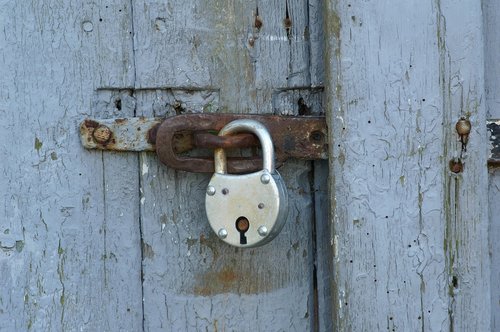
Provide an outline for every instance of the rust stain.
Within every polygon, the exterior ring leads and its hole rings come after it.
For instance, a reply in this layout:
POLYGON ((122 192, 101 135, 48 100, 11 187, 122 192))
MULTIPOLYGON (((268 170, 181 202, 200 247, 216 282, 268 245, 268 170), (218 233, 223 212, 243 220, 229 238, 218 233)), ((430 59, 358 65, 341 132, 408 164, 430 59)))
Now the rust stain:
POLYGON ((120 119, 115 119, 115 123, 118 124, 122 124, 122 125, 127 123, 128 121, 128 119, 126 118, 118 118, 120 119))
POLYGON ((462 160, 450 160, 449 165, 450 171, 454 173, 460 173, 463 171, 463 167, 464 167, 462 162, 460 161, 462 160))
POLYGON ((159 123, 155 125, 147 132, 147 142, 154 145, 156 142, 156 137, 158 129, 160 125, 160 123, 159 123))
POLYGON ((217 235, 210 233, 212 234, 207 237, 206 238, 204 234, 201 234, 199 239, 200 245, 200 254, 204 253, 203 252, 203 247, 209 248, 212 252, 213 256, 213 261, 217 261, 219 257, 219 252, 216 244, 217 242, 215 241, 219 241, 218 237, 215 236, 217 235))
MULTIPOLYGON (((210 296, 227 293, 242 294, 253 294, 269 292, 277 286, 276 279, 272 282, 269 280, 271 271, 260 271, 256 268, 255 263, 248 261, 240 255, 239 249, 229 248, 222 243, 214 233, 208 236, 201 234, 199 239, 200 251, 200 256, 205 248, 209 248, 213 255, 213 259, 211 263, 200 267, 197 273, 194 274, 193 283, 185 288, 185 291, 200 296, 210 296)), ((193 245, 197 240, 192 240, 188 245, 193 245)), ((286 280, 287 276, 281 275, 280 277, 286 280)))
POLYGON ((266 286, 266 283, 257 281, 260 280, 250 271, 239 271, 234 267, 226 266, 218 271, 208 271, 199 276, 196 277, 196 283, 193 290, 195 295, 206 296, 210 296, 223 293, 239 293, 254 294, 261 290, 260 288, 266 286))
POLYGON ((97 128, 99 125, 100 124, 96 121, 88 119, 87 118, 84 122, 84 126, 88 128, 97 128))
POLYGON ((263 24, 263 22, 261 18, 258 13, 258 9, 257 9, 255 17, 254 26, 257 30, 260 30, 262 28, 263 24))

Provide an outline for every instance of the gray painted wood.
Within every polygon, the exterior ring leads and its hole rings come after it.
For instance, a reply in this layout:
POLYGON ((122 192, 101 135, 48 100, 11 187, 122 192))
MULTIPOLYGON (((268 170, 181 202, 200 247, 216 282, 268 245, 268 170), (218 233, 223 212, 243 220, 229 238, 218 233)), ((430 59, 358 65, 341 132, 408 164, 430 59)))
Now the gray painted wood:
MULTIPOLYGON (((492 0, 483 1, 485 50, 485 81, 487 117, 490 119, 500 119, 500 64, 498 60, 498 55, 500 52, 500 36, 498 32, 500 29, 500 3, 492 0)), ((500 193, 499 189, 500 177, 500 172, 496 169, 489 172, 489 178, 490 183, 489 190, 490 223, 489 246, 491 261, 491 330, 495 331, 500 329, 500 240, 500 216, 499 201, 500 193)))
POLYGON ((333 258, 332 235, 329 212, 330 198, 328 187, 328 161, 314 161, 314 176, 315 224, 314 253, 315 251, 314 264, 316 275, 315 280, 315 294, 317 303, 316 322, 315 330, 320 331, 333 331, 333 326, 332 285, 333 265, 332 256, 333 258))
POLYGON ((498 169, 490 171, 489 197, 490 211, 490 221, 489 240, 491 260, 491 330, 496 332, 500 327, 500 262, 499 251, 500 225, 500 206, 498 202, 500 195, 500 170, 498 169))
MULTIPOLYGON (((130 155, 113 155, 84 151, 78 139, 78 123, 86 116, 104 116, 98 108, 92 108, 96 89, 133 86, 133 57, 129 1, 119 1, 97 8, 94 1, 66 1, 4 2, 0 4, 0 117, 1 156, 0 175, 0 331, 14 331, 139 330, 141 323, 142 311, 140 277, 140 254, 137 231, 138 204, 123 204, 138 201, 137 176, 137 157, 130 155)), ((133 111, 123 113, 127 116, 133 115, 133 111)))
POLYGON ((326 6, 327 40, 326 94, 331 126, 331 168, 332 218, 334 253, 333 298, 336 329, 344 331, 371 331, 375 330, 404 331, 429 330, 488 331, 490 327, 489 277, 490 273, 487 243, 487 195, 486 148, 483 60, 482 17, 479 2, 437 1, 388 1, 329 1, 326 6), (457 176, 449 172, 448 160, 459 156, 461 150, 454 128, 459 115, 470 116, 473 128, 464 161, 465 171, 457 176))
MULTIPOLYGON (((314 268, 313 225, 314 221, 313 178, 311 162, 289 161, 280 171, 286 181, 290 196, 290 214, 284 230, 273 242, 261 248, 244 250, 232 248, 219 241, 208 225, 204 209, 204 194, 210 176, 183 173, 159 166, 155 155, 144 153, 141 157, 141 221, 142 227, 145 331, 166 330, 295 330, 304 331, 314 328, 316 296, 313 289, 314 268)), ((258 14, 262 24, 260 28, 255 27, 257 5, 255 1, 192 2, 174 1, 163 3, 140 1, 135 3, 137 87, 142 89, 137 115, 161 116, 151 105, 158 101, 165 105, 165 112, 172 112, 175 101, 185 106, 181 112, 235 112, 298 114, 298 100, 301 96, 317 113, 321 110, 321 88, 309 93, 311 71, 317 72, 319 63, 310 64, 309 43, 304 34, 309 18, 307 3, 292 1, 288 2, 289 15, 293 21, 289 38, 283 22, 286 16, 285 1, 258 3, 258 14), (208 95, 217 96, 212 103, 203 99, 208 95)))
POLYGON ((0 132, 2 161, 0 169, 0 331, 117 330, 343 330, 494 330, 498 327, 499 262, 495 252, 498 176, 492 173, 490 186, 491 264, 488 255, 485 109, 483 66, 486 60, 486 105, 492 116, 496 105, 496 42, 493 14, 498 5, 485 1, 487 54, 483 56, 482 15, 478 2, 459 3, 450 0, 393 2, 328 1, 323 9, 319 1, 223 2, 146 1, 105 3, 45 0, 34 3, 0 2, 0 132), (159 165, 153 153, 125 154, 83 150, 79 141, 78 124, 84 117, 161 116, 187 111, 297 114, 300 96, 317 114, 324 105, 329 111, 331 152, 329 184, 324 163, 290 161, 280 170, 290 191, 291 204, 289 222, 276 240, 261 249, 239 250, 225 246, 213 235, 204 216, 203 199, 208 176, 176 172, 159 165), (462 175, 448 172, 448 161, 461 153, 453 125, 460 115, 470 116, 473 126, 462 175), (322 68, 322 8, 326 14, 326 68, 322 68), (325 104, 321 99, 323 82, 327 83, 325 104), (257 7, 261 24, 255 24, 257 7))

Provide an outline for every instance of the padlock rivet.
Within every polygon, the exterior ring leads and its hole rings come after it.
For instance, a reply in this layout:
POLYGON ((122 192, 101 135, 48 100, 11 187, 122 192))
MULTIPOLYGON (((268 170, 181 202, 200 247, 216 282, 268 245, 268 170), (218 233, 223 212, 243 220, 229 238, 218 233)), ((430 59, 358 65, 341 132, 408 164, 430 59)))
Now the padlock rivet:
POLYGON ((265 207, 264 203, 259 203, 258 206, 259 209, 263 209, 265 207))
POLYGON ((216 193, 216 189, 212 186, 208 186, 207 190, 207 194, 210 196, 212 196, 216 193))
POLYGON ((219 238, 224 239, 227 237, 228 233, 226 229, 225 228, 221 228, 220 230, 219 228, 218 234, 219 238))
POLYGON ((268 234, 268 230, 266 226, 260 226, 258 229, 258 234, 263 237, 267 235, 268 234))
POLYGON ((260 180, 261 178, 261 183, 266 184, 268 184, 270 181, 270 175, 266 173, 264 174, 262 174, 260 180))

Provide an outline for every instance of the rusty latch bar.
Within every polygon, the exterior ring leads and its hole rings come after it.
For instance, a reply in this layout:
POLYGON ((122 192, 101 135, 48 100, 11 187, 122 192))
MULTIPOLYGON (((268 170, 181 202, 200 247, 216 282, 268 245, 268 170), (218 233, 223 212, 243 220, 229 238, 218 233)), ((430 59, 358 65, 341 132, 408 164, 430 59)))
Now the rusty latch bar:
MULTIPOLYGON (((238 134, 233 136, 221 137, 217 136, 218 131, 226 124, 236 119, 249 118, 256 120, 264 124, 270 132, 273 140, 278 166, 290 157, 301 159, 327 159, 327 129, 325 117, 307 116, 301 117, 266 115, 218 114, 187 114, 165 118, 134 118, 99 120, 85 120, 80 127, 81 140, 85 148, 118 151, 156 151, 161 162, 169 167, 190 172, 206 172, 210 173, 214 171, 213 157, 194 157, 186 155, 186 152, 196 149, 210 149, 221 147, 226 149, 258 147, 258 140, 251 134, 238 134)), ((251 157, 239 158, 228 158, 228 171, 234 173, 241 173, 253 171, 261 168, 262 162, 259 156, 255 155, 251 157)))
POLYGON ((80 126, 80 135, 83 146, 88 149, 95 149, 115 151, 155 151, 154 139, 148 137, 153 132, 152 130, 161 124, 166 118, 155 118, 133 117, 131 118, 108 119, 98 120, 88 119, 82 122, 80 126))

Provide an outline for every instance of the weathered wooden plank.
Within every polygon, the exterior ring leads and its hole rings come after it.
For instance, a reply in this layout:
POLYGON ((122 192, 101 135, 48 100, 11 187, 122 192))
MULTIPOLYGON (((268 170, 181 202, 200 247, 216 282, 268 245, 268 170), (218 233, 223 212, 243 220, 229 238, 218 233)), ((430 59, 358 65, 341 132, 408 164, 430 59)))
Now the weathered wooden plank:
MULTIPOLYGON (((95 329, 114 330, 131 330, 138 331, 142 329, 143 321, 142 292, 142 262, 139 195, 139 160, 138 155, 108 152, 101 154, 103 171, 102 224, 99 236, 102 243, 102 254, 101 258, 103 273, 101 300, 104 306, 103 311, 103 321, 95 325, 95 329)), ((100 90, 95 98, 93 109, 96 115, 113 118, 120 117, 130 117, 135 114, 136 106, 136 100, 129 90, 100 90)))
POLYGON ((319 0, 308 0, 308 11, 309 17, 308 24, 309 52, 311 66, 310 67, 311 86, 318 86, 323 87, 324 83, 325 59, 324 27, 323 1, 319 0))
POLYGON ((315 206, 314 211, 315 227, 313 231, 315 235, 313 247, 315 254, 314 262, 315 272, 315 300, 317 304, 317 308, 314 327, 316 331, 333 331, 333 325, 332 277, 334 274, 332 256, 333 258, 332 233, 329 214, 330 196, 328 189, 328 161, 314 161, 314 196, 315 206))
MULTIPOLYGON (((141 211, 143 246, 145 329, 153 331, 161 329, 184 330, 308 330, 313 328, 314 307, 312 226, 313 221, 312 170, 309 162, 289 162, 280 170, 286 181, 290 196, 290 216, 282 233, 265 247, 246 250, 232 248, 219 241, 208 225, 204 209, 204 194, 210 176, 178 172, 160 167, 154 155, 143 153, 141 157, 141 211)), ((171 91, 186 92, 176 100, 187 105, 192 98, 199 100, 203 90, 218 91, 217 104, 183 109, 189 111, 255 113, 271 113, 298 114, 299 104, 279 94, 290 86, 297 87, 297 100, 310 84, 307 42, 301 36, 297 46, 274 36, 287 36, 283 23, 285 12, 284 2, 259 3, 258 13, 262 23, 261 28, 256 28, 257 1, 242 1, 194 2, 172 1, 164 2, 141 1, 134 3, 135 25, 138 32, 136 40, 137 83, 140 88, 161 87, 171 91), (292 84, 287 81, 291 67, 294 75, 292 84)), ((297 31, 304 31, 308 17, 303 2, 288 3, 297 31)), ((138 115, 149 116, 158 115, 150 106, 157 98, 151 89, 151 94, 143 95, 138 115)), ((320 102, 319 94, 306 91, 303 98, 316 105, 320 102)))
POLYGON ((500 170, 496 169, 490 171, 489 186, 489 202, 490 206, 489 215, 490 219, 489 244, 491 259, 491 317, 491 331, 497 331, 500 327, 500 312, 499 308, 500 304, 500 249, 499 241, 500 237, 500 204, 497 203, 500 196, 500 170))
MULTIPOLYGON (((498 32, 500 28, 500 2, 492 0, 483 0, 483 14, 485 46, 485 93, 487 117, 490 119, 500 119, 500 110, 498 106, 500 102, 500 63, 498 60, 498 55, 500 51, 500 35, 498 32)), ((498 199, 500 196, 499 186, 500 180, 500 173, 497 169, 489 172, 489 207, 490 211, 489 215, 490 219, 489 250, 491 257, 491 330, 495 331, 500 329, 500 242, 500 213, 498 199)), ((496 167, 500 163, 500 156, 497 157, 496 167)), ((495 134, 496 138, 490 141, 497 141, 500 136, 495 134)), ((498 143, 492 147, 498 149, 498 143)))
POLYGON ((449 329, 486 331, 489 327, 489 273, 486 243, 486 189, 485 121, 484 106, 481 102, 483 82, 481 23, 479 3, 467 3, 467 11, 457 1, 436 1, 407 1, 403 2, 329 1, 325 6, 328 38, 327 48, 326 93, 331 125, 331 182, 335 261, 334 287, 335 325, 337 330, 445 330, 449 329), (473 125, 463 174, 455 175, 449 172, 448 160, 460 156, 461 149, 454 126, 460 115, 470 116, 473 125))
MULTIPOLYGON (((116 230, 110 223, 120 220, 125 229, 136 224, 132 214, 138 210, 130 205, 123 208, 124 217, 119 219, 119 200, 137 198, 138 192, 125 189, 134 181, 119 182, 112 171, 116 164, 112 157, 104 157, 99 153, 85 151, 79 142, 77 123, 86 116, 103 114, 91 111, 94 90, 99 87, 132 86, 133 72, 130 9, 127 1, 104 4, 87 1, 58 1, 31 2, 0 2, 0 88, 0 136, 4 144, 0 148, 4 161, 0 163, 0 243, 0 331, 14 331, 103 330, 136 328, 141 323, 140 262, 137 246, 126 246, 135 240, 132 234, 124 233, 110 234, 116 230), (107 254, 128 266, 117 267, 107 254), (106 205, 105 201, 115 203, 112 208, 106 205)), ((119 167, 124 175, 137 175, 137 162, 119 167)))
POLYGON ((438 23, 438 44, 440 52, 440 80, 442 92, 444 123, 452 126, 445 127, 443 152, 446 159, 454 158, 463 147, 458 140, 452 124, 461 116, 470 117, 472 128, 463 162, 465 166, 462 176, 449 175, 445 178, 444 215, 446 223, 445 228, 445 254, 448 277, 447 284, 450 296, 449 311, 450 328, 460 331, 479 330, 486 331, 491 328, 491 305, 489 296, 490 292, 490 260, 488 248, 488 228, 489 224, 488 205, 488 174, 484 166, 487 160, 487 145, 488 139, 484 124, 486 120, 484 74, 484 51, 482 4, 475 2, 468 3, 468 11, 464 13, 463 6, 455 1, 448 0, 437 3, 438 23))

